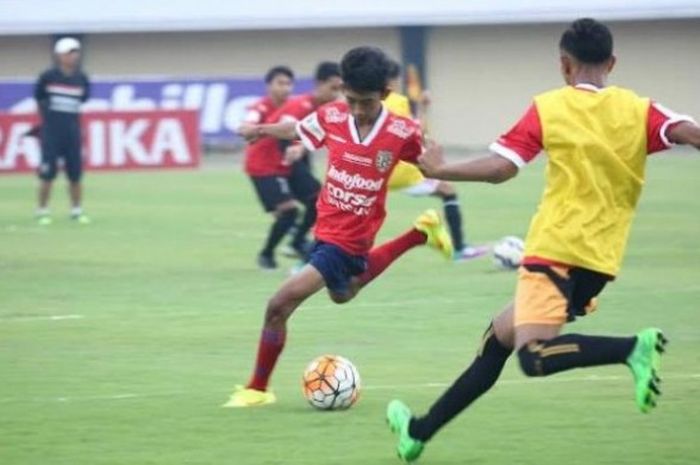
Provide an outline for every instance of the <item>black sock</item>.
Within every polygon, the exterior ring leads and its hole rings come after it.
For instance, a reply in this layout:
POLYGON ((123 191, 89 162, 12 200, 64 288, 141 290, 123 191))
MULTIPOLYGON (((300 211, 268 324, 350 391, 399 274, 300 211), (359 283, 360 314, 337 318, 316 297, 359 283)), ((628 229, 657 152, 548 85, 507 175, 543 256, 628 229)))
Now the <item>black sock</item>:
POLYGON ((529 376, 544 376, 575 368, 613 364, 624 363, 636 344, 636 337, 613 337, 591 336, 576 334, 565 334, 547 341, 533 341, 521 348, 518 352, 518 356, 523 372, 529 376))
POLYGON ((287 233, 290 228, 295 224, 297 213, 297 208, 285 210, 280 213, 273 223, 269 231, 267 240, 261 254, 267 256, 272 257, 275 249, 287 233))
POLYGON ((481 345, 476 357, 470 366, 432 406, 425 416, 412 419, 409 426, 409 433, 412 438, 425 442, 429 440, 437 431, 484 393, 490 389, 498 378, 512 350, 503 346, 497 339, 493 330, 493 325, 490 325, 484 334, 481 345))
POLYGON ((450 233, 453 243, 455 251, 461 251, 464 247, 464 242, 462 228, 462 219, 459 202, 456 195, 451 195, 443 198, 443 204, 445 217, 447 221, 450 233))
POLYGON ((316 221, 317 214, 316 203, 317 196, 315 196, 305 202, 304 201, 305 211, 302 220, 296 227, 296 230, 292 242, 292 244, 295 248, 300 249, 306 241, 306 237, 309 231, 316 221))

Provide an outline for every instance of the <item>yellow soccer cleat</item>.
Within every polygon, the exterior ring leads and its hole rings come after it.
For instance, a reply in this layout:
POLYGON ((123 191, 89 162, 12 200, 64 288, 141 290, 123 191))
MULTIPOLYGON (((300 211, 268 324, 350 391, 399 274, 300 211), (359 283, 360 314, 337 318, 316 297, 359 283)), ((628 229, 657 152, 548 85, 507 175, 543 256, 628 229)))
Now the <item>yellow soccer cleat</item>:
POLYGON ((439 214, 433 209, 427 210, 416 219, 414 226, 417 230, 425 234, 427 237, 426 245, 436 249, 447 259, 451 260, 454 252, 452 240, 439 214))
POLYGON ((222 407, 227 408, 253 407, 276 403, 276 397, 272 392, 266 391, 261 391, 244 387, 239 385, 235 387, 234 391, 230 398, 222 407))

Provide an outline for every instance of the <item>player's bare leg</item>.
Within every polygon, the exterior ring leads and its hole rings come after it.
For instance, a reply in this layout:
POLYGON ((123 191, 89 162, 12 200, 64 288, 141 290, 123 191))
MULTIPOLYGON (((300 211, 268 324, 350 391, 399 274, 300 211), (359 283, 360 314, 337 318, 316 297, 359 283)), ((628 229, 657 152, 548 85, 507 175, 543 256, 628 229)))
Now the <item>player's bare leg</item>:
POLYGON ((80 208, 82 200, 82 188, 80 182, 69 182, 69 195, 71 203, 71 208, 80 208))
POLYGON ((289 278, 268 302, 254 370, 247 387, 237 386, 233 394, 224 407, 244 407, 270 404, 275 402, 275 395, 267 391, 270 376, 284 347, 286 338, 286 323, 293 313, 303 301, 320 290, 325 284, 322 276, 314 267, 307 265, 300 272, 289 278))
POLYGON ((276 331, 282 331, 286 330, 286 322, 303 301, 323 288, 325 283, 321 274, 312 265, 305 265, 300 272, 289 278, 285 282, 282 286, 268 302, 264 322, 264 329, 276 331))
POLYGON ((48 225, 52 223, 48 207, 53 182, 48 180, 40 180, 38 191, 38 203, 36 213, 37 222, 41 225, 48 225))
POLYGON ((90 219, 83 213, 82 206, 82 184, 78 181, 71 181, 68 188, 71 205, 71 209, 70 218, 82 224, 86 224, 90 223, 90 219))

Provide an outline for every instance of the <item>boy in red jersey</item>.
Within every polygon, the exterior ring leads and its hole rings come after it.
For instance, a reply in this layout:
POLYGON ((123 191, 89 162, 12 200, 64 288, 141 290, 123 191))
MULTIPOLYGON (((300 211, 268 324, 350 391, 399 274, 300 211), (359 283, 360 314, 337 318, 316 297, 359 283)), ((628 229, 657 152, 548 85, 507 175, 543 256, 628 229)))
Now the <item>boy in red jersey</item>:
MULTIPOLYGON (((294 225, 298 212, 287 179, 290 169, 283 162, 283 157, 276 139, 265 137, 246 146, 244 170, 251 180, 261 203, 266 211, 275 217, 262 250, 258 256, 258 265, 263 269, 275 269, 274 250, 287 233, 294 225)), ((294 75, 291 69, 285 66, 275 66, 266 73, 265 79, 267 95, 252 104, 248 109, 241 127, 267 122, 277 109, 283 105, 293 90, 294 75)))
POLYGON ((522 119, 491 147, 492 156, 461 163, 445 164, 438 147, 430 147, 420 161, 425 175, 438 179, 500 183, 513 177, 543 149, 547 153, 546 186, 539 207, 531 222, 514 299, 491 323, 484 334, 473 362, 432 406, 425 415, 414 417, 406 405, 396 399, 387 406, 387 421, 398 437, 398 456, 408 463, 421 456, 425 444, 444 426, 494 385, 511 353, 515 354, 525 376, 548 376, 572 369, 606 365, 627 365, 632 373, 637 407, 645 413, 655 407, 659 394, 660 358, 667 340, 658 329, 650 328, 625 337, 562 333, 565 325, 596 310, 596 298, 619 271, 632 221, 644 181, 645 167, 648 155, 668 148, 675 143, 692 145, 700 150, 700 127, 689 117, 673 113, 628 89, 607 85, 607 78, 615 63, 612 34, 606 26, 592 19, 576 20, 563 34, 560 41, 561 71, 567 86, 538 95, 522 119))
POLYGON ((283 139, 299 138, 310 150, 325 146, 329 151, 326 178, 317 203, 318 217, 314 232, 317 241, 309 256, 309 264, 285 282, 268 303, 254 371, 247 387, 238 387, 224 407, 245 407, 275 403, 275 396, 267 390, 269 378, 284 345, 287 319, 302 302, 325 286, 332 300, 337 303, 347 302, 405 252, 417 246, 426 244, 437 249, 448 259, 452 257, 452 245, 449 236, 436 212, 428 211, 418 218, 413 228, 388 243, 372 248, 376 235, 384 220, 388 178, 399 159, 415 163, 422 151, 421 134, 418 126, 409 119, 390 114, 381 102, 388 92, 387 79, 390 61, 381 50, 369 47, 358 47, 349 51, 343 58, 341 68, 346 102, 328 103, 298 123, 281 123, 274 125, 260 125, 245 131, 246 138, 271 136, 283 139))
MULTIPOLYGON (((301 218, 289 232, 291 242, 288 247, 282 249, 282 253, 288 257, 306 259, 310 248, 306 238, 316 219, 316 203, 318 194, 320 190, 320 183, 313 174, 310 154, 302 145, 294 144, 287 140, 278 140, 279 149, 283 157, 283 164, 289 167, 288 181, 290 189, 295 199, 303 205, 304 212, 301 218)), ((290 122, 296 123, 317 109, 321 105, 337 100, 340 95, 342 84, 340 68, 337 62, 323 61, 317 65, 314 76, 314 89, 307 93, 290 98, 269 117, 266 123, 290 122)))

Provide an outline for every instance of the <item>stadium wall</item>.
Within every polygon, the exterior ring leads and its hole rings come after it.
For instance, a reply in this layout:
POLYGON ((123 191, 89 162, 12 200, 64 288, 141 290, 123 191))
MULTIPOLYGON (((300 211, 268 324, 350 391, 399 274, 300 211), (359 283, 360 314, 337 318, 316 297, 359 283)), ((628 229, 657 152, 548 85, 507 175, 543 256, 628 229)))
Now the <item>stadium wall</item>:
MULTIPOLYGON (((511 125, 524 110, 534 94, 561 84, 558 68, 557 43, 563 24, 530 25, 520 25, 435 27, 429 31, 427 46, 427 80, 434 102, 431 118, 431 129, 442 142, 453 146, 483 147, 511 125)), ((309 75, 319 60, 336 58, 353 45, 372 44, 385 49, 394 56, 400 56, 400 36, 397 28, 365 28, 361 29, 329 29, 163 33, 93 34, 86 36, 86 68, 94 75, 103 75, 240 76, 260 76, 272 64, 289 63, 301 75, 309 75)), ((700 117, 700 100, 698 95, 700 20, 663 21, 612 23, 619 62, 611 82, 623 84, 651 96, 668 107, 700 117)), ((0 54, 3 58, 0 77, 35 76, 48 62, 49 38, 45 36, 7 36, 0 39, 0 54)))
MULTIPOLYGON (((434 98, 432 126, 437 138, 449 145, 483 146, 513 125, 527 107, 533 95, 563 83, 559 72, 558 41, 564 28, 562 24, 547 25, 444 27, 431 30, 428 40, 427 62, 428 82, 434 98)), ((700 118, 700 20, 679 21, 611 23, 618 61, 609 83, 634 88, 639 94, 650 96, 670 108, 700 118)))

